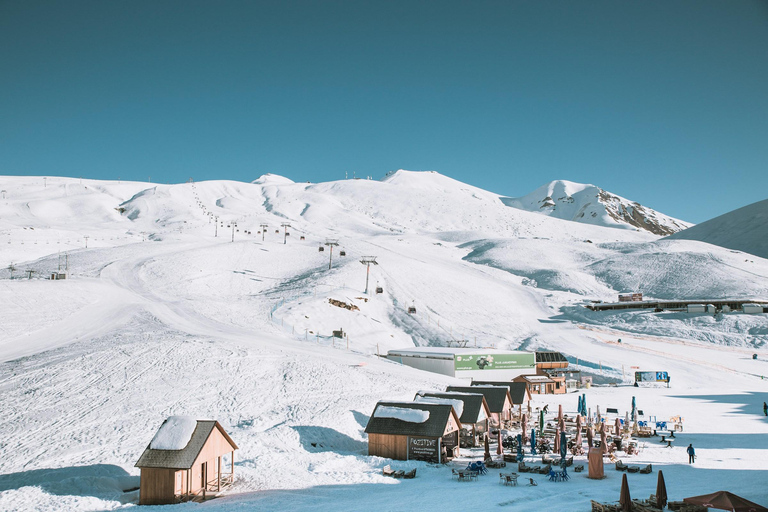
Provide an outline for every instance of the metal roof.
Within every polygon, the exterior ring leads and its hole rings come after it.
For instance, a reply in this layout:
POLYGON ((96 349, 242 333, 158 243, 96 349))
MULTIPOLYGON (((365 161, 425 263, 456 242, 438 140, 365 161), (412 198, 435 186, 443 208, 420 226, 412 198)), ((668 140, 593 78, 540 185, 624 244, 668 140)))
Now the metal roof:
POLYGON ((464 405, 461 417, 459 419, 462 424, 472 424, 480 422, 485 418, 480 418, 480 414, 483 409, 484 396, 480 392, 473 393, 453 392, 426 392, 416 395, 419 396, 454 399, 462 401, 464 405))
POLYGON ((218 422, 214 420, 198 420, 197 425, 187 445, 181 450, 162 450, 150 449, 149 444, 134 467, 181 469, 190 469, 207 441, 214 428, 218 428, 225 438, 234 449, 238 448, 233 441, 218 422))
POLYGON ((475 387, 484 385, 503 386, 508 388, 513 405, 520 405, 525 403, 526 395, 529 395, 528 387, 525 382, 497 382, 475 381, 471 385, 475 387))
POLYGON ((506 397, 509 393, 509 389, 505 386, 497 386, 480 385, 476 386, 448 386, 445 391, 454 391, 472 393, 482 393, 484 396, 491 412, 494 413, 499 413, 503 411, 506 397))
POLYGON ((415 437, 428 437, 435 438, 443 436, 453 408, 450 404, 434 404, 418 402, 378 402, 371 416, 365 429, 365 433, 372 434, 405 435, 415 437), (429 412, 429 419, 421 424, 388 417, 376 417, 376 410, 382 406, 421 410, 429 412))

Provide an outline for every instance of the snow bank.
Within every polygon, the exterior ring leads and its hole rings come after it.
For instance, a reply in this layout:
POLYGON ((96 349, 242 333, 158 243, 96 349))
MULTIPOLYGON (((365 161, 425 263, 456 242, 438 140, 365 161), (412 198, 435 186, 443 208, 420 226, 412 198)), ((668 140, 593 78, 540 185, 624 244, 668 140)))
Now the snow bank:
POLYGON ((158 450, 182 450, 187 446, 197 425, 197 419, 187 416, 170 416, 162 425, 150 443, 150 448, 158 450))
POLYGON ((462 400, 458 399, 452 399, 435 397, 431 397, 419 396, 413 401, 421 403, 442 404, 448 404, 452 406, 456 412, 457 416, 461 417, 463 412, 463 408, 464 404, 462 400))
POLYGON ((413 423, 424 423, 429 419, 430 415, 429 411, 389 406, 381 406, 376 409, 374 415, 375 417, 384 418, 392 418, 413 423))

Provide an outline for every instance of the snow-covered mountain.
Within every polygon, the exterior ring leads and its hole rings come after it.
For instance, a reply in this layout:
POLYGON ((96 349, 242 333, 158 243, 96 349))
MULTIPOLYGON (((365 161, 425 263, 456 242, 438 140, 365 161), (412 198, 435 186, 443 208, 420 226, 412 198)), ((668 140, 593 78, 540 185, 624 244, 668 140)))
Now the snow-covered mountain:
POLYGON ((763 200, 729 212, 692 227, 669 236, 669 239, 684 240, 696 240, 719 246, 752 254, 764 258, 768 258, 768 200, 763 200))
MULTIPOLYGON (((514 510, 587 510, 591 500, 613 501, 618 493, 616 479, 592 480, 574 473, 566 493, 552 493, 546 485, 522 488, 521 503, 510 502, 510 490, 487 477, 458 491, 448 467, 368 456, 364 429, 378 399, 412 400, 418 390, 441 390, 459 380, 380 360, 377 354, 392 349, 467 340, 477 347, 560 351, 597 384, 586 391, 591 407, 618 407, 623 416, 634 396, 649 418, 681 415, 701 457, 694 471, 685 463, 684 447, 647 443, 631 462, 661 466, 681 497, 709 492, 713 477, 729 489, 758 502, 768 502, 764 481, 768 460, 757 446, 768 430, 761 408, 768 371, 768 314, 657 312, 652 310, 590 311, 585 303, 616 300, 616 293, 630 290, 661 299, 768 298, 768 261, 698 241, 663 239, 648 231, 579 223, 506 206, 500 196, 432 172, 397 171, 380 182, 366 179, 302 184, 272 174, 248 183, 222 180, 168 185, 0 175, 0 371, 0 510, 125 510, 137 503, 138 470, 133 466, 166 416, 175 415, 217 419, 240 447, 235 457, 236 482, 225 497, 204 504, 210 511, 262 510, 382 512, 397 504, 428 509, 451 495, 452 505, 467 509, 482 503, 514 510), (631 387, 633 368, 670 371, 674 388, 631 387), (418 470, 416 485, 381 476, 383 465, 418 470), (64 266, 67 280, 44 279, 64 266), (364 256, 376 257, 378 265, 360 265, 364 256), (329 237, 340 244, 330 257, 329 237), (343 341, 331 336, 339 328, 347 335, 343 341)), ((535 395, 532 408, 575 412, 575 396, 535 395)), ((456 468, 483 453, 463 449, 456 468)))
POLYGON ((657 235, 668 235, 685 229, 693 225, 684 221, 670 217, 638 203, 613 194, 593 185, 576 183, 563 180, 556 180, 537 189, 528 195, 517 198, 503 198, 502 201, 509 206, 566 220, 609 227, 644 230, 657 235))

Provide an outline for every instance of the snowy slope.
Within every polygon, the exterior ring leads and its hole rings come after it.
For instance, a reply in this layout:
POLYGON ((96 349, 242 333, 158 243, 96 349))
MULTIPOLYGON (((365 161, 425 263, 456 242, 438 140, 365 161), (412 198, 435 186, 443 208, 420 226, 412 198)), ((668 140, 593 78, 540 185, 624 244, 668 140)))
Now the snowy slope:
POLYGON ((735 250, 741 251, 768 259, 768 200, 763 200, 727 213, 672 235, 668 238, 679 240, 696 240, 735 250))
POLYGON ((644 230, 657 235, 667 235, 688 228, 691 224, 665 215, 637 203, 611 193, 593 185, 581 184, 563 180, 556 180, 520 198, 503 198, 504 203, 513 207, 571 221, 604 226, 644 230))
MULTIPOLYGON (((609 469, 605 481, 592 481, 574 473, 569 483, 507 489, 489 475, 458 493, 449 468, 422 463, 402 463, 368 456, 364 427, 378 400, 411 400, 418 390, 440 390, 457 380, 396 365, 375 356, 391 348, 469 340, 470 346, 560 350, 598 381, 620 384, 586 390, 590 406, 626 408, 635 394, 642 409, 661 418, 680 414, 686 418, 685 432, 673 449, 648 441, 630 462, 663 468, 672 499, 713 491, 711 481, 760 503, 768 503, 763 481, 768 470, 768 453, 759 441, 768 431, 760 409, 768 373, 768 320, 765 315, 656 314, 649 312, 594 313, 581 306, 591 300, 612 300, 619 291, 638 289, 659 298, 768 296, 768 260, 749 258, 702 242, 662 239, 650 233, 569 222, 506 206, 499 196, 434 173, 397 172, 382 182, 355 180, 309 184, 271 176, 252 183, 221 181, 167 185, 93 182, 64 221, 51 213, 80 183, 65 178, 55 194, 37 178, 0 178, 0 188, 8 191, 2 228, 2 267, 13 261, 17 269, 13 281, 6 267, 0 273, 0 407, 0 510, 112 510, 134 506, 138 476, 134 463, 168 416, 218 419, 240 447, 236 457, 237 482, 227 496, 203 505, 211 510, 359 510, 363 494, 366 508, 375 511, 432 506, 447 499, 465 509, 481 502, 514 510, 588 510, 590 499, 616 501, 620 474, 609 469), (61 282, 35 278, 58 268, 61 232, 99 234, 67 251, 70 278, 61 282), (628 387, 633 367, 672 372, 673 389, 628 387), (382 465, 419 470, 415 481, 394 480, 380 475, 382 465), (358 259, 375 255, 379 264, 370 268, 370 294, 364 294, 366 269, 358 259), (686 443, 693 442, 700 457, 694 469, 684 464, 686 443), (317 251, 327 238, 339 239, 329 270, 330 250, 317 251), (31 279, 17 279, 26 268, 39 270, 31 279), (330 334, 340 328, 348 335, 335 341, 330 334), (292 224, 284 242, 282 223, 292 224), (329 299, 358 308, 336 306, 329 299)), ((535 397, 534 408, 562 404, 570 415, 576 406, 574 395, 535 397)), ((632 476, 633 496, 641 497, 654 491, 655 476, 632 476)))

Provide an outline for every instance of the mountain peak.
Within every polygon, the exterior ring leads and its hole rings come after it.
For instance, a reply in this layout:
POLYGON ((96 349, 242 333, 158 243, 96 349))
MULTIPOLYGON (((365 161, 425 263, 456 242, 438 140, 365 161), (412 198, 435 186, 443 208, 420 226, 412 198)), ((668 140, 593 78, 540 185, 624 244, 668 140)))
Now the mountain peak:
POLYGON ((666 236, 688 228, 692 224, 667 216, 640 204, 604 190, 594 185, 577 183, 564 180, 556 180, 540 187, 528 195, 517 198, 502 198, 504 204, 520 209, 535 212, 549 216, 572 221, 618 228, 643 230, 657 235, 666 236))

